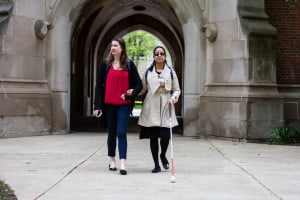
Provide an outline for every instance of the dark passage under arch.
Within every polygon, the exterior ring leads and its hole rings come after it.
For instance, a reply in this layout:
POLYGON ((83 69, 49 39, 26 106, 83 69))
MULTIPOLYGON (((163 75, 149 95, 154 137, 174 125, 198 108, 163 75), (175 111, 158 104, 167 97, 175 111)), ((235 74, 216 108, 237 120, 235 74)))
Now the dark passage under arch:
MULTIPOLYGON (((122 36, 134 30, 144 30, 154 35, 164 42, 169 50, 173 65, 177 74, 183 91, 182 71, 184 50, 183 38, 180 24, 172 11, 158 5, 147 4, 143 5, 121 5, 123 8, 118 7, 117 11, 113 6, 108 5, 104 6, 91 1, 84 7, 80 16, 73 30, 71 52, 71 107, 70 126, 71 130, 79 130, 92 131, 99 128, 97 119, 91 116, 93 103, 94 83, 96 68, 106 55, 104 55, 110 45, 111 40, 116 36, 122 36), (146 10, 134 10, 135 6, 142 6, 146 10), (161 14, 160 11, 169 11, 161 14), (148 14, 153 12, 153 16, 148 14), (128 12, 129 8, 133 11, 128 12)), ((180 132, 182 128, 182 116, 181 118, 182 96, 176 107, 176 113, 179 119, 181 126, 176 129, 180 132)), ((136 118, 132 117, 130 124, 129 131, 137 131, 136 118)))

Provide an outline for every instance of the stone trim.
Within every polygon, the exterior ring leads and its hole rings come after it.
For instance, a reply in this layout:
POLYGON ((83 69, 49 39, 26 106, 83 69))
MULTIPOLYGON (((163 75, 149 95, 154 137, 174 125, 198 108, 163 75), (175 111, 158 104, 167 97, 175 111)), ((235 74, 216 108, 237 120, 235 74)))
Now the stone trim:
MULTIPOLYGON (((238 11, 241 23, 242 29, 248 36, 252 34, 259 35, 266 35, 275 36, 277 31, 276 30, 269 22, 268 20, 269 18, 265 11, 263 4, 261 5, 255 1, 251 3, 250 4, 248 0, 239 0, 238 3, 238 11)), ((264 0, 261 0, 257 2, 264 2, 264 0)))
POLYGON ((10 17, 14 5, 12 0, 1 0, 0 3, 0 34, 4 34, 6 31, 7 25, 6 21, 7 22, 10 17))

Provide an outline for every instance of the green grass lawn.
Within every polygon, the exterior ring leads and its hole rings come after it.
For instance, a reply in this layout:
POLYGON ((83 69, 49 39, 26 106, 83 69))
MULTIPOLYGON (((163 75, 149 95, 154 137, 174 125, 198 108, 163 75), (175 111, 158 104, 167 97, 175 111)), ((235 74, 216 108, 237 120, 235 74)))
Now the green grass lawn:
POLYGON ((138 109, 142 109, 142 101, 135 101, 134 108, 138 109))

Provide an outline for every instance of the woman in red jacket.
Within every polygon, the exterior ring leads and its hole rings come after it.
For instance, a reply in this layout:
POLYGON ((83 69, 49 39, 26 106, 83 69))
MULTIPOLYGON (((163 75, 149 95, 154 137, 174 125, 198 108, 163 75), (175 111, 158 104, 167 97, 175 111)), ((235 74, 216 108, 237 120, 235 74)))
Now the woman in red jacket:
POLYGON ((104 112, 108 129, 108 137, 107 141, 108 149, 108 155, 110 159, 109 164, 109 170, 113 171, 117 170, 115 158, 116 148, 116 141, 118 137, 118 145, 120 164, 120 172, 123 176, 127 174, 125 163, 127 155, 127 135, 126 135, 128 123, 134 100, 141 90, 142 88, 142 83, 139 74, 135 65, 131 60, 127 58, 125 41, 121 38, 116 38, 112 40, 110 53, 108 59, 102 63, 97 73, 97 78, 96 82, 94 106, 94 115, 99 117, 103 110, 104 112))

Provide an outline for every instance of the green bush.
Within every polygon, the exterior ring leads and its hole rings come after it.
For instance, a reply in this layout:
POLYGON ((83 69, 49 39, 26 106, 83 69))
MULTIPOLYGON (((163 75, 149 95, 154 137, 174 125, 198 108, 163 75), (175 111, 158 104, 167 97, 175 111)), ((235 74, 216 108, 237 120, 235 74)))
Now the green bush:
POLYGON ((286 144, 299 143, 300 141, 300 128, 288 127, 277 127, 272 130, 272 131, 270 139, 270 143, 275 144, 286 144))
POLYGON ((16 194, 15 196, 13 189, 12 191, 11 189, 4 181, 0 180, 0 200, 17 200, 16 194))

